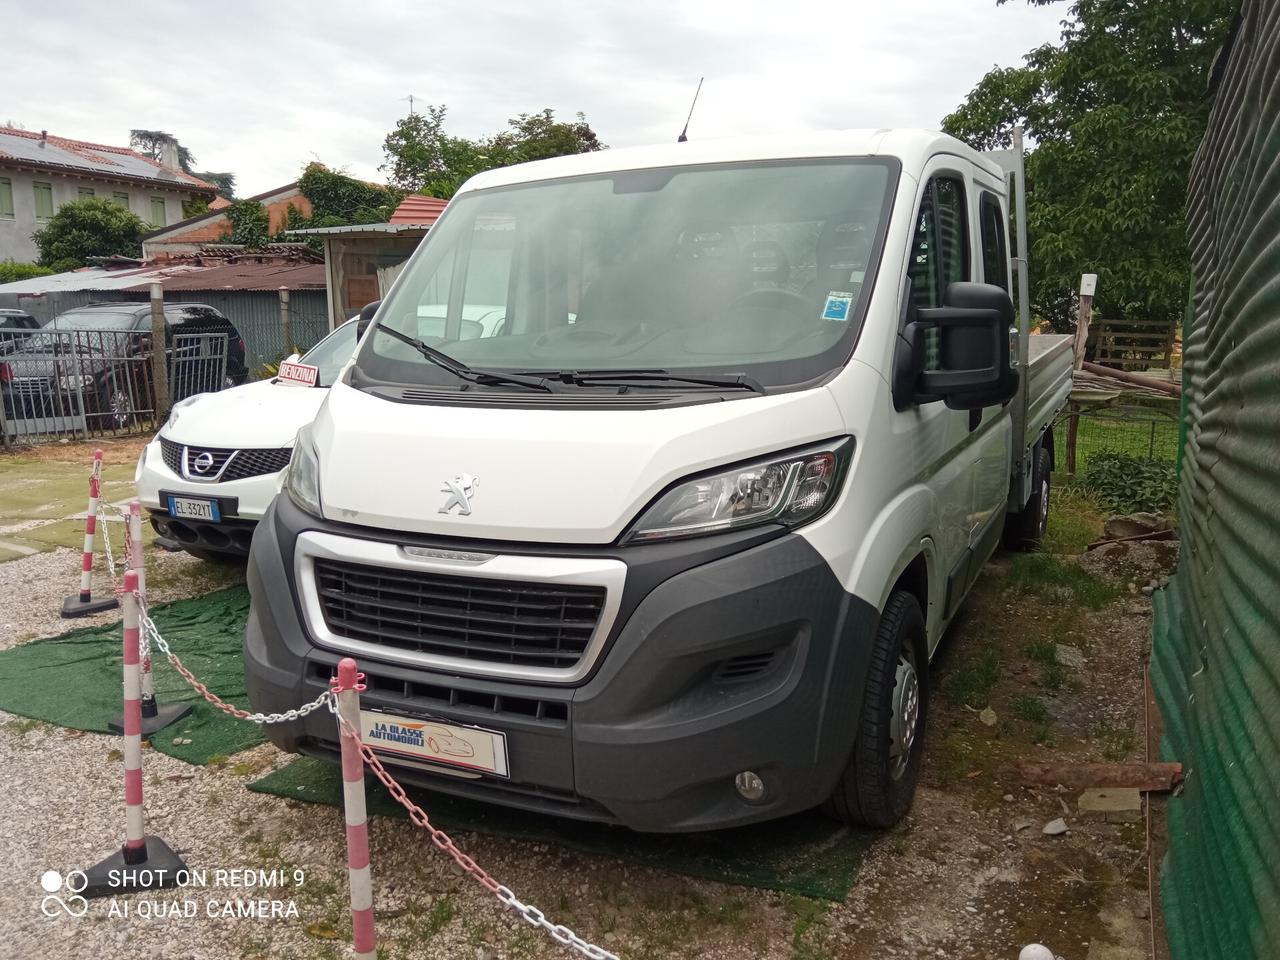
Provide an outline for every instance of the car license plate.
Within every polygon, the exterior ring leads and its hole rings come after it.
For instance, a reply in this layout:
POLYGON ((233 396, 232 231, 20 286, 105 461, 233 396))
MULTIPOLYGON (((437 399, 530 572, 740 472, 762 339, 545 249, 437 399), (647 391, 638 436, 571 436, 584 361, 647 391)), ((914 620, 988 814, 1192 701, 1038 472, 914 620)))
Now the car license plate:
POLYGON ((168 495, 168 511, 170 516, 175 518, 203 520, 216 523, 221 520, 218 503, 211 500, 168 495))
POLYGON ((480 771, 503 777, 509 776, 505 734, 480 728, 443 722, 427 718, 403 717, 379 711, 362 710, 360 714, 362 740, 379 753, 480 771))

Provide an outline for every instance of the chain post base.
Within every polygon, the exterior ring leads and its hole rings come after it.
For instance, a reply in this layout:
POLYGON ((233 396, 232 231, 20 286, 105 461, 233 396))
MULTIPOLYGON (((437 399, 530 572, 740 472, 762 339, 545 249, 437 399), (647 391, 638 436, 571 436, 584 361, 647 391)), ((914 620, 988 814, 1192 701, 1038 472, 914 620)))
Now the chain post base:
POLYGON ((88 899, 122 895, 140 891, 173 888, 186 876, 187 866, 178 854, 174 852, 164 840, 153 836, 145 836, 145 857, 137 862, 129 862, 136 857, 127 857, 123 847, 85 871, 86 887, 80 894, 88 899))
MULTIPOLYGON (((187 716, 193 711, 191 705, 183 703, 160 704, 154 699, 149 700, 143 699, 141 707, 142 718, 141 725, 141 732, 144 739, 150 739, 153 734, 187 716)), ((110 732, 117 734, 123 733, 123 714, 107 722, 110 732)))
POLYGON ((77 594, 64 599, 61 609, 61 617, 69 619, 92 615, 114 609, 119 608, 119 599, 114 596, 91 598, 83 602, 77 594))

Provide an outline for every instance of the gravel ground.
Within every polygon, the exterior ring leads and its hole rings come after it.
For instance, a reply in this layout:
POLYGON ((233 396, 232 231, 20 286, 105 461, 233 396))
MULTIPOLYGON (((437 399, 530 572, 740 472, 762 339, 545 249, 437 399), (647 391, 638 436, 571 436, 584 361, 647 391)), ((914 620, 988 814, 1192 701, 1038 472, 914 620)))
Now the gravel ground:
MULTIPOLYGON (((931 686, 933 703, 923 785, 909 819, 873 846, 858 882, 846 903, 833 904, 682 877, 545 845, 463 833, 457 843, 523 898, 624 958, 871 960, 943 957, 953 960, 1014 959, 1022 943, 1043 938, 1068 960, 1142 960, 1150 955, 1145 936, 1146 879, 1141 826, 1083 822, 1074 816, 1074 796, 1049 788, 1023 788, 1007 771, 1019 759, 1097 760, 1109 749, 1134 758, 1140 738, 1141 669, 1149 637, 1149 600, 1126 592, 1109 607, 1061 627, 1061 597, 1012 597, 997 564, 970 600, 968 614, 945 641, 931 686), (995 649, 1000 673, 989 695, 999 722, 987 728, 974 710, 950 700, 942 690, 983 645, 995 649), (1088 665, 1051 690, 1023 650, 1026 639, 1053 630, 1082 649, 1088 665), (1028 696, 1046 702, 1050 739, 1015 715, 1028 696), (1040 833, 1043 823, 1065 814, 1071 833, 1053 838, 1040 833), (1137 734, 1117 748, 1113 737, 1127 730, 1137 734)), ((120 739, 71 731, 0 714, 0 757, 11 814, 0 823, 0 847, 10 852, 0 867, 0 955, 18 958, 148 957, 335 960, 349 955, 341 811, 250 793, 243 785, 289 759, 265 745, 209 767, 195 767, 152 751, 145 751, 148 831, 170 842, 193 868, 210 870, 210 886, 128 897, 130 917, 112 916, 110 901, 93 900, 85 917, 42 916, 40 875, 88 866, 118 847, 122 833, 120 739), (277 902, 297 914, 275 919, 209 917, 210 906, 236 900, 277 902), (218 886, 212 870, 282 870, 287 884, 269 888, 218 886), (160 915, 191 900, 195 916, 160 915)), ((502 909, 474 881, 462 876, 406 821, 377 818, 370 825, 379 935, 389 957, 419 960, 541 960, 570 954, 502 909)), ((0 612, 6 644, 60 633, 69 626, 56 615, 61 599, 76 586, 77 553, 60 550, 0 563, 0 612)), ((148 559, 155 599, 195 595, 234 580, 238 571, 152 552, 148 559)))

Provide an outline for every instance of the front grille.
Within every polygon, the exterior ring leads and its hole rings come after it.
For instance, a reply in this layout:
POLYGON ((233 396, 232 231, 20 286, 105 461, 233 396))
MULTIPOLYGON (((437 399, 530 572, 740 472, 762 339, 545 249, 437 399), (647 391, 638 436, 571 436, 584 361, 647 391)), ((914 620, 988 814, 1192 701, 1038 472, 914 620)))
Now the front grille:
POLYGON ((316 584, 325 624, 335 636, 418 653, 497 663, 553 668, 572 667, 580 661, 601 615, 606 595, 604 586, 556 585, 433 574, 316 558, 315 565, 316 584))
POLYGON ((289 464, 292 452, 291 448, 279 449, 249 449, 239 451, 231 461, 221 479, 227 481, 243 479, 279 472, 289 464))
POLYGON ((15 378, 11 384, 11 390, 15 396, 22 399, 33 400, 40 399, 51 393, 51 381, 47 378, 30 377, 32 378, 15 378))
POLYGON ((182 476, 197 480, 209 480, 232 481, 279 472, 289 464, 292 448, 236 450, 190 446, 185 448, 189 470, 182 470, 184 445, 166 438, 161 438, 162 457, 169 469, 182 476), (203 453, 208 453, 213 461, 207 470, 201 471, 195 469, 196 459, 203 453))
POLYGON ((169 469, 175 473, 181 475, 182 449, 181 445, 171 440, 165 438, 161 438, 161 451, 164 462, 169 469))

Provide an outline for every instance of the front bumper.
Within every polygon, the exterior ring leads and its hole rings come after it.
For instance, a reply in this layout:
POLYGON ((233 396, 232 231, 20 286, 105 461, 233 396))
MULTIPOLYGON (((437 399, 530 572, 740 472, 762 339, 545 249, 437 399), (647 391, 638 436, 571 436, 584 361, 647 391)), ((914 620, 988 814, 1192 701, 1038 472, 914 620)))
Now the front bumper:
MULTIPOLYGON (((821 557, 800 536, 774 531, 769 534, 663 545, 664 557, 617 546, 578 554, 620 558, 630 569, 621 609, 590 675, 577 685, 521 682, 440 672, 368 659, 359 662, 367 677, 363 706, 502 730, 507 736, 511 776, 468 779, 426 767, 398 766, 398 778, 442 791, 570 817, 619 823, 643 831, 688 831, 726 827, 783 816, 815 806, 829 794, 849 755, 877 613, 872 606, 846 593, 821 557), (765 799, 751 804, 738 796, 732 781, 741 770, 754 770, 766 783, 765 799)), ((314 645, 301 618, 292 560, 293 542, 303 529, 357 531, 308 517, 280 497, 256 530, 248 574, 252 603, 245 639, 246 685, 255 709, 275 712, 317 697, 333 674, 341 653, 314 645)), ((337 739, 332 716, 316 713, 287 729, 269 728, 278 745, 305 753, 336 756, 337 739)))
POLYGON ((249 551, 253 529, 262 518, 280 488, 281 472, 265 474, 238 480, 212 483, 187 480, 169 468, 164 461, 158 437, 144 448, 135 476, 138 501, 150 512, 152 525, 158 533, 178 542, 184 546, 245 556, 249 551), (223 520, 218 523, 169 518, 167 494, 174 494, 216 500, 223 520))

